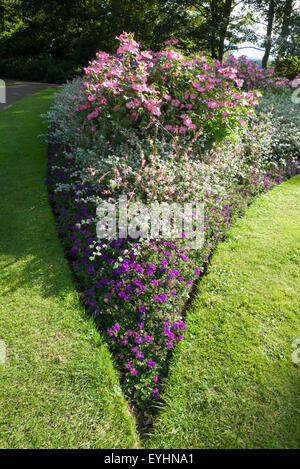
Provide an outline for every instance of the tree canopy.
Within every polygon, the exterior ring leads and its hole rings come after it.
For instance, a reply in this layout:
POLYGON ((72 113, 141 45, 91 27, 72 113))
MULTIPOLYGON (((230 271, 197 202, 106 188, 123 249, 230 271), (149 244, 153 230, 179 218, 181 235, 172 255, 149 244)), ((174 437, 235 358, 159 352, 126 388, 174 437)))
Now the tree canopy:
POLYGON ((179 46, 188 53, 203 52, 212 57, 222 61, 227 52, 232 52, 242 41, 249 40, 264 50, 263 67, 267 66, 270 56, 275 54, 277 64, 287 60, 300 61, 300 30, 299 1, 291 0, 133 0, 0 0, 0 59, 9 57, 40 56, 50 57, 54 60, 68 60, 80 66, 86 65, 98 50, 113 51, 115 36, 125 31, 135 32, 137 40, 146 48, 158 50, 167 39, 176 38, 179 46))

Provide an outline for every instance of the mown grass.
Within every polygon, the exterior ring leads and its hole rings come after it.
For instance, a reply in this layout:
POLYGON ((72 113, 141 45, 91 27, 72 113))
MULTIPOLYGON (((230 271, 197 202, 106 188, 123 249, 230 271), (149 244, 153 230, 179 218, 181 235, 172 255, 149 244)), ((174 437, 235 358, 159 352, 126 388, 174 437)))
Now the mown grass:
POLYGON ((244 219, 239 220, 225 242, 221 244, 213 258, 208 276, 200 282, 199 290, 187 317, 187 330, 183 341, 174 353, 165 395, 165 405, 154 426, 154 433, 146 445, 150 448, 300 448, 300 366, 293 363, 291 357, 293 340, 300 339, 300 314, 299 307, 300 271, 300 176, 296 176, 254 202, 244 219))
POLYGON ((0 114, 0 295, 0 339, 4 339, 7 349, 6 364, 0 364, 0 448, 135 448, 138 444, 134 421, 130 415, 108 350, 92 322, 88 320, 79 302, 55 227, 44 180, 46 172, 46 149, 44 141, 36 137, 45 130, 39 114, 46 112, 53 96, 54 89, 41 92, 16 104, 0 114))

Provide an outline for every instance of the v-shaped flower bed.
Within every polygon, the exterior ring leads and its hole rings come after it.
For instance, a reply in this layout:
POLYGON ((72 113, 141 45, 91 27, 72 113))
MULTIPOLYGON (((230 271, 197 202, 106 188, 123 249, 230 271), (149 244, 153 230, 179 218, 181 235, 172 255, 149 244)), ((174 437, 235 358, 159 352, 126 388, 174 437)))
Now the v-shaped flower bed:
POLYGON ((242 62, 242 66, 232 58, 226 65, 201 56, 185 57, 169 43, 165 51, 157 52, 140 50, 132 35, 124 33, 119 39, 122 43, 114 57, 101 52, 85 71, 85 78, 65 85, 48 116, 50 122, 48 186, 63 242, 87 311, 97 319, 118 364, 125 393, 141 408, 150 409, 160 399, 172 350, 185 334, 184 308, 194 282, 203 271, 210 255, 237 217, 241 216, 255 195, 270 188, 296 172, 296 155, 291 144, 277 155, 274 146, 279 125, 270 125, 270 115, 262 113, 258 117, 253 113, 259 94, 256 90, 243 89, 244 81, 277 88, 277 94, 288 101, 287 83, 242 62), (122 194, 128 197, 127 209, 135 202, 149 204, 153 202, 200 203, 204 206, 203 232, 205 241, 196 249, 190 249, 184 231, 172 239, 164 237, 143 237, 136 239, 124 234, 111 241, 97 236, 97 208, 104 200, 115 205, 122 194))

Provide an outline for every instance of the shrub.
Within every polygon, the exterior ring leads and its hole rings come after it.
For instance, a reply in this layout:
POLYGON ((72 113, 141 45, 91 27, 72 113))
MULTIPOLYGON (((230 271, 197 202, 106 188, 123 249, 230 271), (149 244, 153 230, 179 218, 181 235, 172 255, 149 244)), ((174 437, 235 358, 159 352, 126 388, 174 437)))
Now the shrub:
POLYGON ((252 107, 256 102, 256 92, 243 92, 239 89, 244 83, 237 76, 237 70, 230 66, 223 66, 216 60, 210 61, 201 55, 194 57, 186 57, 172 47, 176 41, 168 41, 168 48, 157 53, 141 50, 131 34, 125 33, 118 38, 121 43, 116 55, 112 56, 103 52, 97 54, 97 58, 85 70, 84 89, 74 96, 76 111, 82 114, 83 122, 87 122, 91 131, 100 133, 105 138, 110 138, 112 134, 112 120, 122 127, 141 133, 161 133, 178 134, 191 139, 199 131, 210 141, 221 139, 243 125, 252 112, 252 107))
POLYGON ((248 60, 246 56, 242 56, 238 58, 231 56, 225 61, 224 66, 231 67, 236 67, 238 72, 237 77, 244 82, 244 88, 249 90, 256 89, 262 90, 263 89, 274 89, 274 90, 282 88, 285 89, 289 84, 288 78, 275 76, 274 68, 270 68, 266 69, 259 68, 258 64, 254 61, 248 60))
POLYGON ((55 59, 51 56, 40 54, 42 55, 28 56, 19 56, 0 58, 0 76, 4 77, 15 78, 22 80, 35 81, 39 81, 49 83, 63 83, 74 78, 77 75, 81 73, 79 68, 72 62, 67 60, 55 59))
POLYGON ((272 161, 283 164, 291 158, 294 157, 299 159, 300 147, 300 116, 298 108, 299 104, 292 103, 291 96, 291 92, 287 90, 280 94, 273 94, 270 90, 266 90, 263 95, 260 101, 260 105, 258 109, 258 119, 262 119, 264 115, 268 116, 269 127, 273 129, 270 145, 270 157, 272 161))
POLYGON ((275 61, 275 62, 274 66, 276 75, 279 76, 285 77, 290 80, 293 80, 296 76, 300 74, 300 59, 296 57, 288 57, 284 58, 281 58, 275 61))

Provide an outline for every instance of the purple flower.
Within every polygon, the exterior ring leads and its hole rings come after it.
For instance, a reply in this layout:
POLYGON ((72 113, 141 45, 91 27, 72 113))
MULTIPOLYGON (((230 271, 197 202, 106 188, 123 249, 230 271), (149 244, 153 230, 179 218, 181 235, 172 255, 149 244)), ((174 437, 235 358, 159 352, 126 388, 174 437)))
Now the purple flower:
POLYGON ((185 261, 186 259, 187 261, 187 256, 183 254, 181 255, 178 256, 178 257, 185 261))
POLYGON ((136 353, 136 357, 137 359, 141 360, 145 357, 144 356, 142 352, 138 350, 136 353))
POLYGON ((152 359, 148 359, 146 362, 146 363, 149 368, 153 368, 155 367, 155 363, 152 359))

